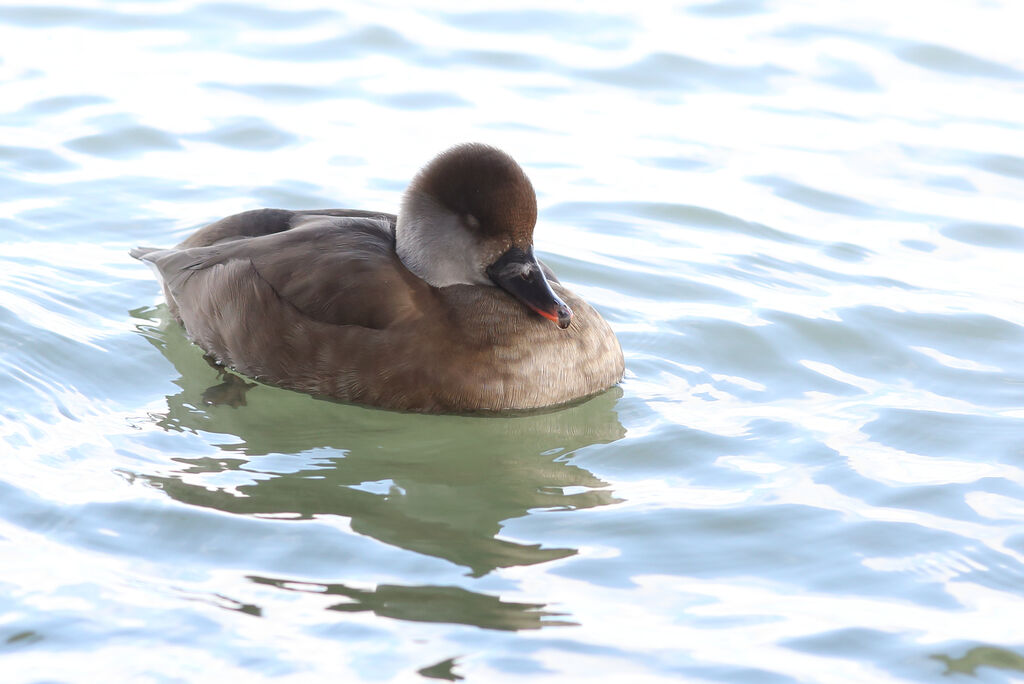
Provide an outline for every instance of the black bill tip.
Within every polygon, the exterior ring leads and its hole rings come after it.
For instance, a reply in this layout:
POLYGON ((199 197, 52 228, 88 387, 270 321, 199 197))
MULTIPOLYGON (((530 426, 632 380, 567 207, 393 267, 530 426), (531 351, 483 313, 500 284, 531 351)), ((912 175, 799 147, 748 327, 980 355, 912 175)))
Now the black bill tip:
POLYGON ((562 329, 568 328, 574 313, 553 291, 533 253, 531 247, 525 250, 513 246, 487 268, 487 273, 494 283, 509 293, 532 310, 555 323, 562 329))

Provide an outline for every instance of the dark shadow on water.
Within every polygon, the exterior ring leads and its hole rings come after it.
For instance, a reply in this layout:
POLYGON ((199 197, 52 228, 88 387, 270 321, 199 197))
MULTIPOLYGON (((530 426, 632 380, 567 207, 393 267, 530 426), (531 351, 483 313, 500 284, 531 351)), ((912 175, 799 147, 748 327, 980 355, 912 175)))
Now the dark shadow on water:
MULTIPOLYGON (((167 411, 150 415, 163 430, 201 434, 222 451, 216 455, 173 459, 177 465, 159 473, 138 474, 177 501, 241 515, 279 519, 310 519, 333 515, 348 518, 353 531, 394 546, 462 565, 476 578, 498 568, 541 563, 575 555, 575 550, 501 538, 503 523, 539 509, 569 511, 618 503, 603 481, 568 460, 571 453, 586 446, 616 441, 626 434, 615 410, 619 389, 560 410, 515 417, 433 416, 392 412, 319 400, 299 393, 248 383, 208 364, 199 349, 187 341, 179 324, 166 322, 166 308, 135 310, 132 315, 158 324, 138 326, 141 333, 175 366, 181 391, 167 397, 167 411)), ((361 597, 362 605, 372 605, 373 597, 361 597)))
POLYGON ((503 601, 498 597, 449 586, 418 586, 378 585, 372 589, 359 589, 340 584, 309 583, 255 576, 249 576, 250 580, 257 584, 273 586, 283 590, 310 593, 342 600, 329 606, 328 610, 343 612, 372 612, 378 616, 409 621, 471 625, 487 629, 507 631, 529 630, 549 626, 572 626, 578 624, 570 621, 554 619, 563 614, 543 610, 545 604, 532 604, 503 601))
POLYGON ((435 664, 420 669, 416 672, 424 677, 431 679, 440 679, 450 681, 459 681, 465 678, 453 671, 457 665, 456 658, 450 658, 435 664))
POLYGON ((946 668, 944 675, 962 674, 974 677, 978 676, 978 668, 985 667, 1008 671, 1024 672, 1024 657, 1018 653, 1006 649, 988 646, 979 646, 968 650, 962 657, 954 658, 944 654, 936 654, 929 657, 945 664, 946 668))

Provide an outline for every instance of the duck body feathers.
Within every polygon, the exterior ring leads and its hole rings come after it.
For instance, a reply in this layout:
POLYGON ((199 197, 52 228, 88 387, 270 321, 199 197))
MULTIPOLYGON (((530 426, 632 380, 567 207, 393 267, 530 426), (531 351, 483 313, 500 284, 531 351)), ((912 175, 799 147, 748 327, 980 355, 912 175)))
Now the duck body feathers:
POLYGON ((545 266, 540 264, 555 294, 575 313, 564 330, 530 310, 497 286, 467 284, 434 287, 407 269, 396 253, 396 215, 343 209, 304 211, 265 209, 234 215, 202 228, 173 249, 134 249, 132 255, 150 264, 162 279, 168 306, 194 342, 221 363, 259 380, 302 392, 391 409, 431 412, 459 412, 523 410, 552 406, 594 394, 619 382, 624 370, 621 348, 611 328, 591 306, 559 283, 545 266))

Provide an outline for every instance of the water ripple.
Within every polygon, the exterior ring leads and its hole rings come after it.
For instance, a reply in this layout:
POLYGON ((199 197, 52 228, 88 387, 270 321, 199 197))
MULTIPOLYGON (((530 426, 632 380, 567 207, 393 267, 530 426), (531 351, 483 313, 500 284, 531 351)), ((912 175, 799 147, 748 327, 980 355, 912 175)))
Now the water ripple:
POLYGON ((742 67, 710 63, 675 53, 656 53, 644 57, 637 62, 619 67, 599 69, 583 69, 574 71, 576 76, 610 85, 633 89, 661 91, 712 89, 736 92, 763 93, 773 89, 772 80, 776 77, 788 73, 788 70, 769 64, 742 67))
POLYGON ((0 146, 0 164, 8 165, 17 171, 38 172, 58 172, 73 169, 76 165, 68 161, 54 152, 44 149, 24 147, 14 147, 0 146))
POLYGON ((135 125, 68 140, 65 144, 70 149, 87 154, 115 159, 131 158, 152 150, 175 150, 183 148, 176 137, 164 131, 148 126, 135 125))
POLYGON ((898 58, 918 66, 943 73, 968 77, 981 77, 1014 81, 1018 81, 1024 78, 1024 72, 990 60, 980 58, 942 45, 926 44, 911 44, 896 49, 895 53, 898 58))
POLYGON ((686 6, 580 8, 566 3, 467 9, 457 4, 165 2, 13 5, 0 12, 5 139, 0 155, 0 440, 8 453, 0 486, 0 647, 8 680, 122 679, 411 681, 426 678, 504 681, 524 674, 536 680, 930 681, 951 673, 1004 682, 1024 670, 1014 627, 1024 606, 1023 329, 1017 261, 1024 246, 1020 201, 1024 166, 1018 7, 998 1, 943 7, 883 4, 788 5, 754 0, 705 0, 686 6), (570 407, 518 417, 420 416, 349 406, 271 387, 211 363, 170 318, 157 283, 126 251, 138 244, 170 245, 210 220, 259 206, 394 209, 418 166, 448 145, 470 139, 498 144, 521 161, 539 194, 538 255, 599 310, 618 334, 628 366, 622 386, 570 407))

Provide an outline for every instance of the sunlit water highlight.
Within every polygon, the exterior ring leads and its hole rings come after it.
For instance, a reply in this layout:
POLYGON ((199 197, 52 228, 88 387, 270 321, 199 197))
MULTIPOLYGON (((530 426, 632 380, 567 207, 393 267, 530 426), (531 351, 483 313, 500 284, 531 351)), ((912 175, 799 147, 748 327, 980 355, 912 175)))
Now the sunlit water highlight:
POLYGON ((1024 244, 1024 59, 1019 46, 1024 7, 1018 3, 830 3, 729 0, 707 3, 577 4, 329 3, 116 2, 7 5, 0 10, 0 432, 0 675, 6 681, 419 681, 465 677, 469 681, 935 681, 945 673, 1001 682, 1024 675, 1024 303, 1020 262, 1024 244), (538 251, 561 278, 603 312, 623 342, 628 375, 620 388, 565 410, 515 418, 418 416, 340 405, 248 382, 210 365, 169 318, 149 271, 126 255, 137 244, 170 245, 211 219, 254 207, 396 209, 400 192, 417 168, 447 145, 470 139, 499 145, 522 162, 539 193, 538 251))

